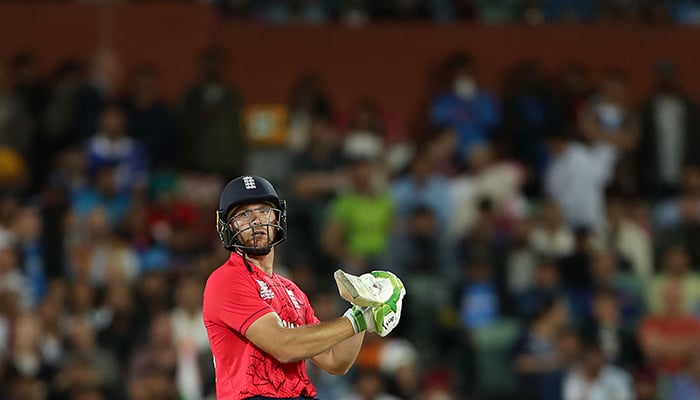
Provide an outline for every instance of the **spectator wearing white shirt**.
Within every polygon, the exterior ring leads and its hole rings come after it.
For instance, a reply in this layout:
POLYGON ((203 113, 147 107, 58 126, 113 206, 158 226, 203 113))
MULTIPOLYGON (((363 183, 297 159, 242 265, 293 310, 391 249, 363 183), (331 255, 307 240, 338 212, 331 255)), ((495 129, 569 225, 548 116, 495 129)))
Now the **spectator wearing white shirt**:
POLYGON ((176 290, 176 306, 169 312, 172 325, 172 332, 177 355, 177 376, 176 380, 180 394, 184 400, 198 400, 203 398, 207 371, 202 370, 200 359, 206 357, 208 363, 210 359, 208 337, 203 322, 201 303, 202 298, 203 286, 199 281, 191 277, 183 277, 178 284, 176 290))
POLYGON ((617 156, 617 150, 612 145, 601 142, 589 144, 576 140, 572 140, 562 135, 556 135, 549 138, 549 147, 552 158, 545 174, 545 192, 561 209, 568 224, 572 226, 583 226, 594 229, 602 226, 605 218, 605 188, 611 180, 617 156))
POLYGON ((629 262, 633 274, 640 278, 645 278, 650 277, 653 273, 652 237, 647 231, 632 219, 628 210, 628 203, 622 198, 610 197, 607 202, 607 221, 597 235, 602 243, 604 243, 614 249, 629 262))
POLYGON ((29 309, 32 304, 31 294, 26 277, 22 274, 19 262, 19 255, 13 247, 0 248, 0 293, 7 292, 14 292, 20 301, 20 305, 23 310, 29 309))
POLYGON ((619 190, 632 193, 637 192, 639 184, 637 180, 638 173, 635 169, 633 150, 636 150, 639 140, 639 118, 635 108, 631 103, 627 94, 627 80, 625 71, 614 69, 608 69, 603 74, 601 83, 597 92, 588 99, 581 107, 578 112, 577 130, 588 141, 592 143, 601 142, 612 144, 618 151, 619 160, 616 162, 614 186, 619 190))
POLYGON ((571 227, 567 225, 562 215, 561 210, 555 201, 548 199, 540 207, 537 220, 529 236, 529 243, 531 248, 535 250, 538 254, 549 257, 561 257, 566 256, 572 253, 574 249, 575 239, 571 227))
POLYGON ((632 400, 634 396, 631 376, 623 369, 606 363, 604 355, 599 345, 595 343, 589 343, 584 348, 581 361, 578 366, 572 368, 565 377, 563 388, 563 400, 632 400))

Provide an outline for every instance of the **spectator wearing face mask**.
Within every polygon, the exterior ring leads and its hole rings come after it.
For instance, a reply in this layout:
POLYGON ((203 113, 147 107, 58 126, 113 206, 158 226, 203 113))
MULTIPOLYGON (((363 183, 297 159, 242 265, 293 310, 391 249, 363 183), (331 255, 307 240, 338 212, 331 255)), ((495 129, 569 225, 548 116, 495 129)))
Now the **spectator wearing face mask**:
POLYGON ((430 121, 435 125, 453 128, 458 134, 457 154, 463 156, 469 154, 474 146, 488 144, 491 140, 494 129, 499 122, 500 114, 496 103, 492 95, 480 87, 475 77, 475 67, 473 59, 468 54, 458 53, 450 58, 446 64, 447 75, 450 79, 446 89, 440 93, 432 100, 429 110, 430 121))
POLYGON ((617 159, 614 164, 615 170, 614 181, 611 182, 617 190, 627 192, 635 192, 637 188, 637 173, 634 163, 633 152, 637 149, 639 138, 639 116, 630 102, 627 75, 625 71, 612 68, 603 72, 598 90, 583 104, 578 114, 578 123, 577 130, 585 141, 592 144, 599 143, 604 143, 612 148, 617 159))

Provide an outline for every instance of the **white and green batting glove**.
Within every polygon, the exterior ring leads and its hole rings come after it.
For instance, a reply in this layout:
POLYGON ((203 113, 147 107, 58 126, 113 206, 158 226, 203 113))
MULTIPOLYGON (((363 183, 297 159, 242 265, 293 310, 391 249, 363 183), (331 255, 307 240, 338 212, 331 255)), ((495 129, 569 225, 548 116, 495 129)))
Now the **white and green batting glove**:
POLYGON ((341 296, 355 305, 345 312, 345 316, 352 322, 355 333, 363 331, 374 332, 383 337, 387 335, 398 325, 401 315, 403 298, 406 293, 404 285, 396 275, 387 271, 374 271, 357 277, 339 270, 334 274, 341 296))
POLYGON ((373 313, 377 335, 383 337, 387 335, 398 325, 401 315, 402 309, 402 302, 406 292, 404 287, 402 285, 397 294, 391 296, 389 300, 382 305, 371 308, 373 313))
POLYGON ((401 292, 405 293, 405 289, 401 280, 392 272, 379 270, 357 276, 349 274, 339 269, 333 274, 341 297, 355 305, 362 306, 379 306, 393 300, 395 302, 398 298, 401 292))
POLYGON ((372 332, 376 332, 376 325, 374 321, 373 312, 371 307, 361 307, 354 305, 345 312, 344 317, 348 318, 350 321, 356 334, 365 331, 372 332))
POLYGON ((379 306, 366 306, 362 307, 354 305, 345 312, 344 317, 349 319, 353 327, 355 334, 364 331, 377 333, 381 337, 388 335, 398 324, 401 316, 403 295, 404 297, 406 291, 402 289, 399 296, 396 301, 392 300, 379 306))

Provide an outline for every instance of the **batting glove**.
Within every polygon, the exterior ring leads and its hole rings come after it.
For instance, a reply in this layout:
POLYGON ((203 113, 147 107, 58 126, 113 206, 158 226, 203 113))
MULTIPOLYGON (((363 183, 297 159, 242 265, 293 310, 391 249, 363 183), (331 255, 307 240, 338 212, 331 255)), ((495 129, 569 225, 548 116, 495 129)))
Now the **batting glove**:
MULTIPOLYGON (((382 337, 389 334, 399 323, 402 310, 402 302, 406 292, 402 282, 392 273, 385 271, 374 271, 371 273, 362 275, 359 280, 363 283, 358 287, 362 293, 351 297, 360 303, 366 304, 370 303, 378 305, 362 305, 355 304, 343 314, 351 321, 355 334, 362 331, 375 332, 382 337)), ((359 283, 351 279, 354 285, 359 283)))
POLYGON ((395 303, 399 297, 405 295, 405 288, 402 282, 396 275, 391 272, 378 270, 363 274, 358 277, 338 269, 334 274, 334 277, 341 297, 355 305, 362 306, 378 306, 392 301, 395 303))

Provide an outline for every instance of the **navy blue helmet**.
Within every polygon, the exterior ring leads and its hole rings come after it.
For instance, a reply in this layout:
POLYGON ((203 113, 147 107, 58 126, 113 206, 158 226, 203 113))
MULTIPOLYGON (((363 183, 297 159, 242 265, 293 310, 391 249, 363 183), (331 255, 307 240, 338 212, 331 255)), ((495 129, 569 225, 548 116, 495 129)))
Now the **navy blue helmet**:
POLYGON ((271 183, 262 177, 251 175, 244 175, 231 180, 224 188, 221 194, 219 207, 216 213, 217 225, 217 232, 224 248, 230 251, 237 251, 253 255, 261 255, 268 254, 273 247, 286 239, 286 202, 280 199, 271 183), (244 243, 241 234, 246 231, 261 228, 266 232, 274 232, 274 237, 270 240, 268 239, 264 245, 258 246, 255 239, 258 235, 250 235, 254 238, 252 245, 244 243), (268 213, 262 219, 259 217, 255 218, 246 212, 238 213, 237 209, 243 206, 256 203, 268 204, 270 208, 268 213), (239 221, 245 222, 242 226, 239 221))

